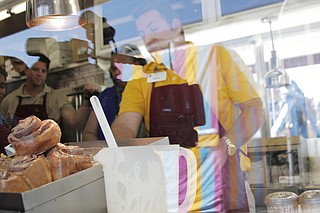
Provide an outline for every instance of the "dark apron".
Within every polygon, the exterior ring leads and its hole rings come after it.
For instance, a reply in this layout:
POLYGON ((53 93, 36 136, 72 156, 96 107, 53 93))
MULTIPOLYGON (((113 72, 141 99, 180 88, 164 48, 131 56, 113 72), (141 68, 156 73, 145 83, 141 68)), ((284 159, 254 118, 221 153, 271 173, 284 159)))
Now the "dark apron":
POLYGON ((19 102, 14 115, 13 119, 9 120, 7 120, 5 124, 1 125, 0 126, 0 152, 5 153, 4 147, 8 145, 9 144, 7 138, 10 133, 12 128, 16 126, 20 120, 27 118, 29 116, 34 115, 38 117, 39 119, 43 120, 48 118, 48 115, 46 109, 46 98, 47 94, 46 93, 43 97, 43 103, 41 104, 32 104, 22 105, 22 99, 23 98, 19 97, 19 102))
POLYGON ((189 148, 195 146, 198 139, 197 131, 193 129, 196 126, 200 126, 205 124, 205 120, 203 98, 199 85, 196 84, 192 85, 185 84, 173 85, 169 85, 155 88, 153 83, 150 104, 150 137, 168 136, 171 144, 178 144, 183 147, 189 148))
POLYGON ((46 108, 46 99, 47 95, 45 92, 45 94, 43 97, 43 103, 41 104, 30 104, 22 105, 22 99, 23 98, 19 97, 19 102, 15 112, 14 116, 17 120, 21 120, 26 118, 29 116, 34 115, 38 117, 39 119, 43 120, 48 119, 48 116, 46 108))

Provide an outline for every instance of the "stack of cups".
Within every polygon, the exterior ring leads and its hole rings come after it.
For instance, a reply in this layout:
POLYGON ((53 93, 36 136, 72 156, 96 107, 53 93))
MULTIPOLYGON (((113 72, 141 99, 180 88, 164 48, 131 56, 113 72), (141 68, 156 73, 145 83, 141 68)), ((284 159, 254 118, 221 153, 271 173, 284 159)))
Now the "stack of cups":
POLYGON ((298 195, 292 192, 282 191, 284 192, 275 192, 267 195, 265 199, 265 203, 267 207, 267 212, 270 213, 298 213, 299 198, 298 195))
POLYGON ((302 212, 313 213, 315 213, 320 212, 320 190, 309 190, 304 192, 299 196, 299 200, 302 212))

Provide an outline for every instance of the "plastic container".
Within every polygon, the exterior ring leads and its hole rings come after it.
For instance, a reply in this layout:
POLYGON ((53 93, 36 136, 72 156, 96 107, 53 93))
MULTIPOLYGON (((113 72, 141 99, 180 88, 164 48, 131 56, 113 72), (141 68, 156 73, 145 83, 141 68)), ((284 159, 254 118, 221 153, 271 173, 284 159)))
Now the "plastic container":
POLYGON ((194 201, 196 193, 197 165, 195 156, 190 150, 174 145, 151 145, 147 146, 134 146, 111 148, 104 148, 94 157, 103 167, 106 193, 107 207, 108 213, 119 213, 124 212, 128 213, 155 212, 188 212, 194 201), (179 195, 179 163, 180 157, 185 158, 187 167, 187 189, 186 196, 180 205, 178 201, 179 195))
POLYGON ((304 192, 299 196, 299 200, 301 207, 302 212, 308 212, 313 213, 320 212, 320 190, 309 190, 304 192))
POLYGON ((267 212, 270 213, 286 213, 288 212, 293 213, 297 213, 298 211, 299 197, 296 193, 285 191, 281 191, 283 192, 276 192, 268 194, 265 198, 265 203, 267 206, 267 212))

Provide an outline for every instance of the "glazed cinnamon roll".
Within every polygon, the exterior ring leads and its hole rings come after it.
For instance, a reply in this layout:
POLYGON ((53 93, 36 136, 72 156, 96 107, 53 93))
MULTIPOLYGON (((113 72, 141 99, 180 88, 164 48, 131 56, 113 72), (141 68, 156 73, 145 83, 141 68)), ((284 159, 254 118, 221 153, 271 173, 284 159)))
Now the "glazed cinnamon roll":
POLYGON ((42 153, 46 151, 54 146, 60 142, 61 134, 61 130, 58 124, 54 120, 48 119, 42 121, 35 116, 30 116, 18 122, 18 124, 11 131, 10 135, 8 136, 8 140, 15 150, 17 155, 33 154, 37 155, 42 153))
POLYGON ((50 168, 48 163, 46 159, 43 155, 38 156, 34 155, 22 155, 16 156, 14 158, 6 160, 6 168, 0 169, 0 192, 21 192, 36 188, 46 184, 52 182, 52 176, 50 168))
POLYGON ((60 143, 58 143, 55 147, 50 150, 47 156, 50 166, 53 177, 53 180, 57 180, 67 176, 78 172, 93 166, 93 157, 89 155, 86 154, 84 149, 77 146, 66 146, 60 143))
POLYGON ((27 191, 31 189, 22 177, 15 174, 6 170, 2 169, 0 169, 0 192, 22 192, 27 191))

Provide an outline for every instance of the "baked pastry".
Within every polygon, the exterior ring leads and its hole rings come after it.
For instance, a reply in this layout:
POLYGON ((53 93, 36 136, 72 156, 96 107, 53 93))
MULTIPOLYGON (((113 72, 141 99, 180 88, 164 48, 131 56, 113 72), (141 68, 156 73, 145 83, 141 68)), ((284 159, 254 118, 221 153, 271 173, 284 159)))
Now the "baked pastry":
POLYGON ((34 155, 26 155, 22 156, 18 156, 12 159, 8 167, 8 171, 11 172, 15 173, 17 175, 22 176, 31 189, 36 188, 45 184, 52 182, 52 176, 50 168, 48 162, 44 156, 42 155, 38 156, 34 155))
POLYGON ((3 169, 0 169, 0 192, 22 192, 27 191, 31 189, 29 185, 26 183, 22 176, 17 175, 13 173, 3 169))
POLYGON ((52 182, 52 176, 50 168, 48 163, 46 159, 43 155, 38 156, 34 155, 19 155, 21 156, 16 156, 6 162, 6 169, 0 169, 0 191, 7 192, 21 192, 36 188, 46 184, 52 182))
POLYGON ((9 157, 5 158, 0 158, 0 169, 7 169, 9 163, 12 158, 7 158, 9 157))
POLYGON ((46 151, 54 146, 60 142, 61 134, 61 130, 59 126, 55 121, 51 119, 47 119, 42 121, 35 116, 30 116, 20 121, 11 131, 8 137, 8 140, 15 150, 17 155, 33 154, 37 155, 42 153, 46 151))
POLYGON ((53 180, 57 180, 62 178, 93 166, 93 157, 86 154, 84 149, 77 146, 67 146, 60 143, 58 143, 55 147, 50 150, 47 156, 50 166, 53 178, 53 180))

